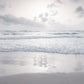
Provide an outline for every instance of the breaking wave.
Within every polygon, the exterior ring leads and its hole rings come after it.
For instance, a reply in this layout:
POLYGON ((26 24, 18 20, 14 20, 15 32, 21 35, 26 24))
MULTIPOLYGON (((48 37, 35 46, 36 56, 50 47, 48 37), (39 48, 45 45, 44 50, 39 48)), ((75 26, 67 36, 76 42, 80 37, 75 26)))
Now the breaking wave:
POLYGON ((72 32, 74 31, 62 32, 37 32, 21 31, 2 31, 4 32, 0 32, 0 52, 17 52, 21 51, 28 52, 42 52, 53 53, 68 54, 84 54, 84 31, 78 31, 72 32))

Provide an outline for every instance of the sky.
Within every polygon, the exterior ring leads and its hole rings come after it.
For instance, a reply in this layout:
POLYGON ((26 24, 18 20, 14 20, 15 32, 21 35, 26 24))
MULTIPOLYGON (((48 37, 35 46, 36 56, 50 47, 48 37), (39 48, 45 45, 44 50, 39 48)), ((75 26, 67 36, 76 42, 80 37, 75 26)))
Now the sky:
POLYGON ((84 0, 0 0, 0 30, 21 30, 38 31, 47 31, 64 30, 83 30, 84 28, 84 0))

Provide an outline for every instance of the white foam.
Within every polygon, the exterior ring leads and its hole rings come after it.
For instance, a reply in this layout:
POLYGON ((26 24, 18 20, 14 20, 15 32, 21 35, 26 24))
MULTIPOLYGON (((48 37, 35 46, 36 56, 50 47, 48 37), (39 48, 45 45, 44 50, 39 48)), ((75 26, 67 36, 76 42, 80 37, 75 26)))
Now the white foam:
POLYGON ((26 51, 37 52, 43 52, 54 53, 69 54, 84 54, 84 40, 83 35, 84 37, 84 32, 69 32, 71 31, 67 32, 31 32, 13 31, 12 32, 10 31, 6 32, 8 31, 3 31, 5 32, 0 32, 1 33, 3 33, 0 36, 0 52, 4 52, 23 51, 28 52, 26 51))

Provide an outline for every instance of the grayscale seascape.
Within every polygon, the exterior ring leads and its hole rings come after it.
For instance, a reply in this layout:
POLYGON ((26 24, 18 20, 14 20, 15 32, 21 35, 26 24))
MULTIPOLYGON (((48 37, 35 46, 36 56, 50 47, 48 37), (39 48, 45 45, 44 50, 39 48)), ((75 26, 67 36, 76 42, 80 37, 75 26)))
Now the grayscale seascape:
POLYGON ((0 0, 0 84, 84 84, 84 0, 0 0))

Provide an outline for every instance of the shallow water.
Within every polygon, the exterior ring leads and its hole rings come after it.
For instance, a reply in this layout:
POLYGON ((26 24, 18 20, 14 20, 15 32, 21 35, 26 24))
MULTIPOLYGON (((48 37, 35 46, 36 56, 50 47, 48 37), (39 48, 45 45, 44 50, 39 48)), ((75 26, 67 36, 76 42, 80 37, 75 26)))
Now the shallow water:
POLYGON ((72 55, 64 54, 48 53, 43 53, 39 52, 41 53, 37 52, 39 53, 35 52, 3 52, 5 53, 1 52, 0 53, 0 76, 10 75, 14 74, 25 73, 63 73, 78 72, 84 72, 84 55, 72 55))

